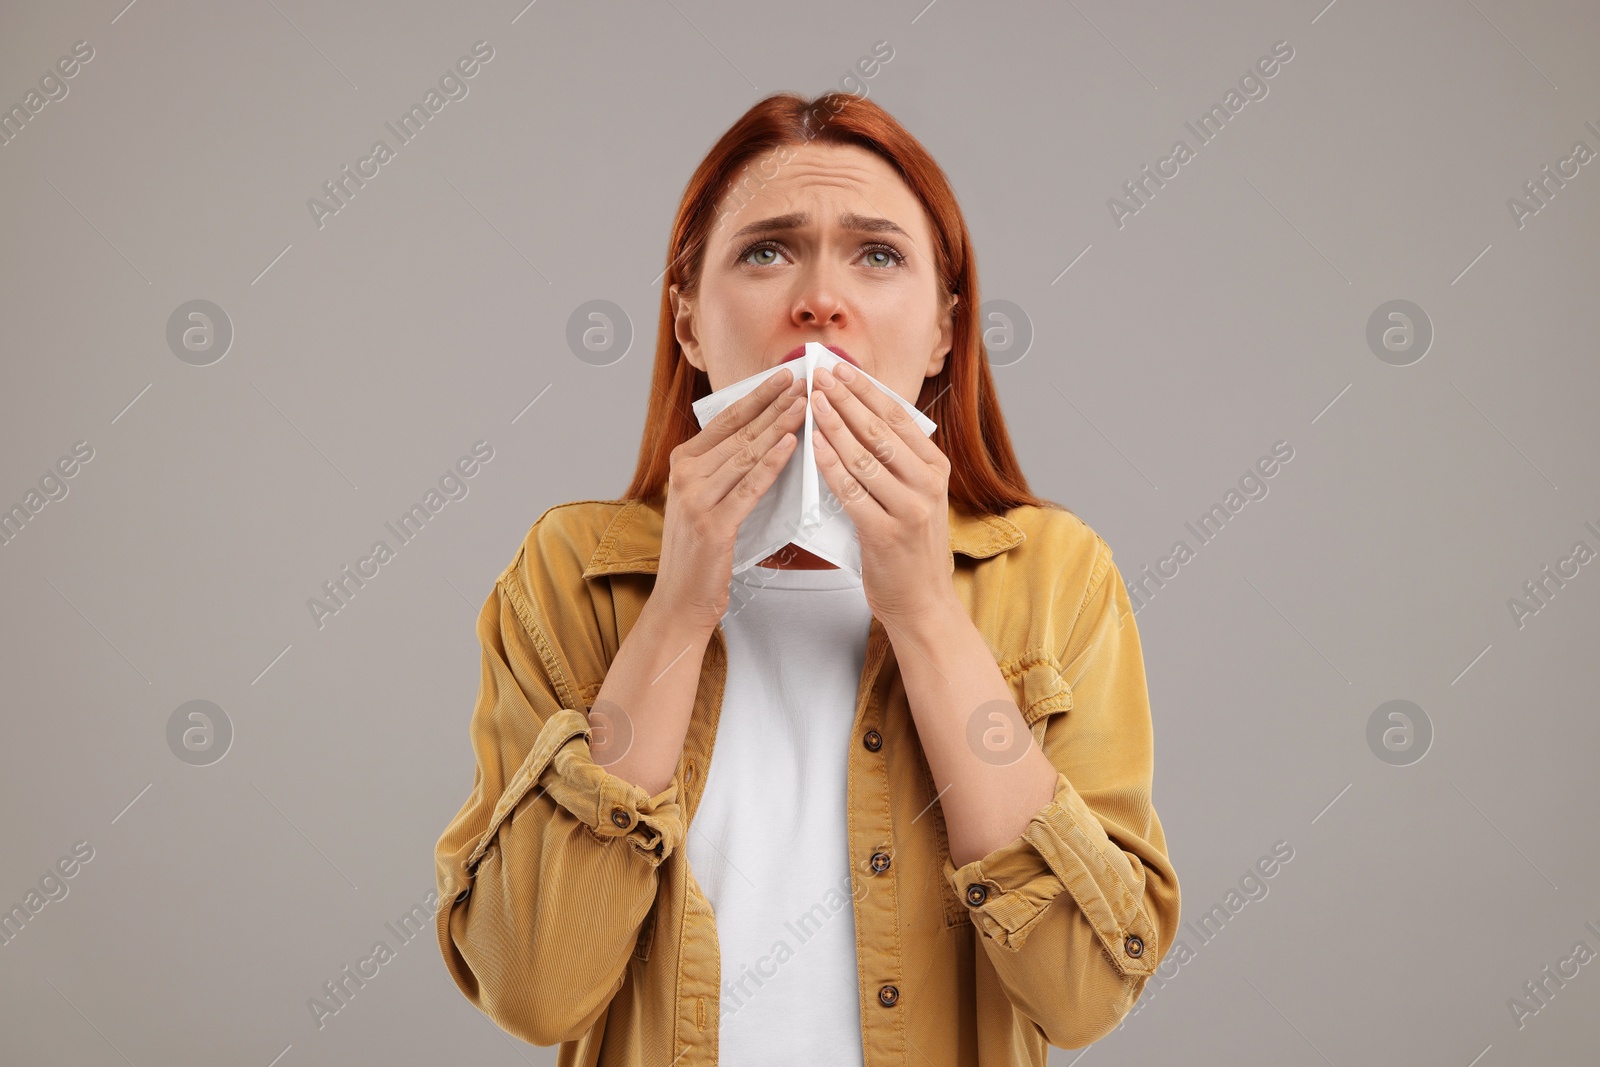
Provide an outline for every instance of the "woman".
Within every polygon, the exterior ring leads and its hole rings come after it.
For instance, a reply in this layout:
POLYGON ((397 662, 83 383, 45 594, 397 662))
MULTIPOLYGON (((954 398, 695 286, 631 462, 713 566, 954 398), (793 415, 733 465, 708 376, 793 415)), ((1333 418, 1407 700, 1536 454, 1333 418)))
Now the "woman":
POLYGON ((716 143, 689 183, 672 232, 649 408, 636 476, 623 499, 562 504, 538 518, 481 611, 482 683, 470 731, 478 766, 472 794, 437 844, 440 949, 460 990, 503 1029, 537 1045, 560 1044, 559 1064, 1046 1064, 1046 1044, 1075 1049, 1104 1036, 1125 1017, 1175 936, 1180 891, 1152 803, 1153 734, 1140 646, 1125 587, 1104 541, 1070 511, 1030 495, 1009 443, 974 313, 978 278, 967 230, 944 174, 918 142, 875 103, 833 92, 810 102, 787 93, 759 101, 716 143), (820 472, 858 531, 861 579, 793 546, 732 576, 737 529, 792 455, 810 403, 820 472), (844 360, 810 392, 784 368, 701 429, 692 421, 692 401, 784 362, 809 340, 825 343, 844 360), (938 426, 930 439, 854 366, 918 405, 938 426))

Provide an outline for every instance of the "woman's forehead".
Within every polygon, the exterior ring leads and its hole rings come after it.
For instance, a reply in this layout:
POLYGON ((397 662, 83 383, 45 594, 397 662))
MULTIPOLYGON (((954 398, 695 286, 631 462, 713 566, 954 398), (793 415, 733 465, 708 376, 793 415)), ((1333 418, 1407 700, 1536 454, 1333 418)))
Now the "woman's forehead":
POLYGON ((927 225, 920 204, 900 176, 880 156, 856 146, 781 146, 748 163, 743 181, 726 195, 718 229, 730 239, 748 226, 779 217, 788 217, 790 228, 850 226, 851 221, 864 217, 886 217, 914 236, 927 225))

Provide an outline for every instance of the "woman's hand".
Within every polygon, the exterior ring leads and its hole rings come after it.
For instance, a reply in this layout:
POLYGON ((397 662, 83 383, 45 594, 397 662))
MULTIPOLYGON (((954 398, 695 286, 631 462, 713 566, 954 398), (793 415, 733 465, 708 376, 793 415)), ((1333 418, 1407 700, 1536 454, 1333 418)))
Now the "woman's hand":
POLYGON ((806 407, 803 381, 791 392, 796 382, 792 369, 783 369, 722 411, 695 436, 675 447, 671 453, 661 552, 655 585, 646 610, 670 611, 674 622, 709 634, 719 624, 728 607, 734 550, 739 526, 776 479, 797 445, 793 432, 803 424, 806 407))
POLYGON ((890 625, 948 608, 956 601, 952 579, 948 523, 949 458, 922 432, 900 404, 842 361, 832 374, 820 367, 815 373, 812 401, 817 429, 814 439, 817 465, 828 485, 855 524, 862 553, 863 589, 873 614, 890 625))

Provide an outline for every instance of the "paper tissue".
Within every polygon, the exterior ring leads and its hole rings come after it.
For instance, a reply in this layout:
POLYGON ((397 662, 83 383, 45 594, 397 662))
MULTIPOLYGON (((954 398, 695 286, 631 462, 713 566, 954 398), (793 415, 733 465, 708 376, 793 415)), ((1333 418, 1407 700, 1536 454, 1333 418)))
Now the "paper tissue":
MULTIPOLYGON (((785 367, 806 381, 807 405, 803 427, 797 431, 797 446, 777 478, 741 524, 736 539, 732 572, 736 575, 792 543, 860 577, 861 573, 860 547, 855 525, 827 484, 816 463, 813 441, 814 417, 808 401, 817 368, 832 368, 843 360, 820 343, 805 344, 805 355, 732 384, 693 403, 693 410, 702 429, 720 412, 785 367)), ((867 373, 855 368, 868 381, 900 404, 926 436, 937 427, 913 405, 867 373)))

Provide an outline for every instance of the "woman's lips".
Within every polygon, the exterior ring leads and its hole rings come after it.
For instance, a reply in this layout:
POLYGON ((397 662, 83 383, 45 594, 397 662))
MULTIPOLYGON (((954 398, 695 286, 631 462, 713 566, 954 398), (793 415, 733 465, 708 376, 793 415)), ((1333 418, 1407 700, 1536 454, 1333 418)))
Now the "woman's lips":
MULTIPOLYGON (((859 368, 860 364, 845 350, 835 345, 824 345, 829 351, 844 360, 859 368)), ((787 362, 802 357, 806 351, 803 343, 790 351, 781 362, 787 362)))

